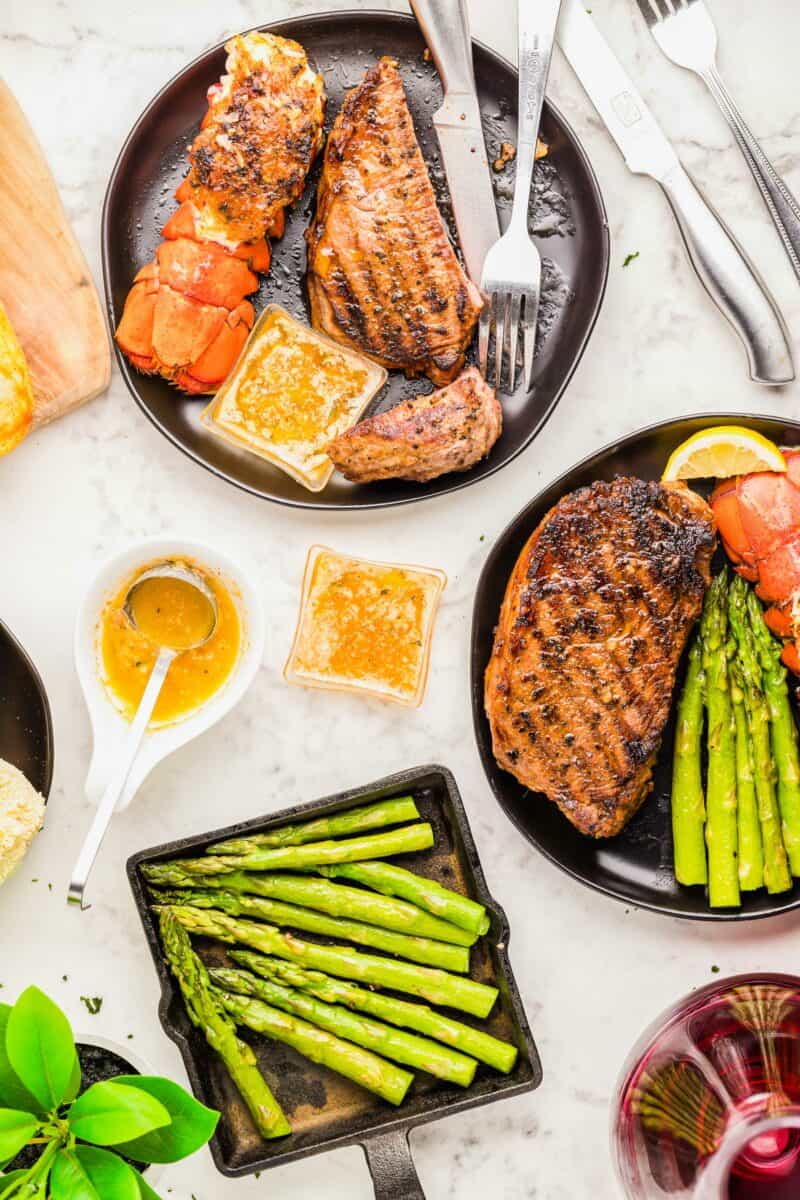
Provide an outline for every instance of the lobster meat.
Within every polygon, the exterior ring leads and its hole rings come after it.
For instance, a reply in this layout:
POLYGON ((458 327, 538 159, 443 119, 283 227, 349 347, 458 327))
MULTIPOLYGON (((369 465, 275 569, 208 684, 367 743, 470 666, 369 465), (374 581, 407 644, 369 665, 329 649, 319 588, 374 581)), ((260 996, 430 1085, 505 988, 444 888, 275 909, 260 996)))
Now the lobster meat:
POLYGON ((767 625, 778 636, 786 640, 781 659, 793 673, 800 675, 800 449, 783 449, 787 466, 787 473, 763 472, 737 477, 719 482, 710 501, 724 546, 738 573, 755 584, 757 594, 768 606, 764 614, 767 625))
POLYGON ((247 297, 258 289, 258 274, 268 272, 271 260, 270 239, 281 237, 285 227, 285 208, 299 196, 323 138, 325 100, 323 78, 311 68, 301 45, 289 39, 255 32, 236 37, 227 43, 226 74, 208 90, 208 109, 189 151, 190 171, 175 193, 180 206, 164 226, 154 260, 140 269, 127 296, 115 339, 132 364, 143 373, 160 374, 186 393, 214 393, 230 371, 254 323, 254 309, 247 297))

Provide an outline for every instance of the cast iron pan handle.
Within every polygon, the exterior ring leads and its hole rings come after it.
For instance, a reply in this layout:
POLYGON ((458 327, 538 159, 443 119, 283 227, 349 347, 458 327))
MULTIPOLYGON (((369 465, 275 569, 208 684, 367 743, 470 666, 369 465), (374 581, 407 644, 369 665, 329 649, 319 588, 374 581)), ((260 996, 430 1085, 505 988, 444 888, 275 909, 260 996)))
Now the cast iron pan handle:
POLYGON ((408 1132, 398 1129, 390 1132, 365 1139, 363 1145, 374 1186, 376 1200, 426 1200, 414 1166, 408 1141, 408 1132))

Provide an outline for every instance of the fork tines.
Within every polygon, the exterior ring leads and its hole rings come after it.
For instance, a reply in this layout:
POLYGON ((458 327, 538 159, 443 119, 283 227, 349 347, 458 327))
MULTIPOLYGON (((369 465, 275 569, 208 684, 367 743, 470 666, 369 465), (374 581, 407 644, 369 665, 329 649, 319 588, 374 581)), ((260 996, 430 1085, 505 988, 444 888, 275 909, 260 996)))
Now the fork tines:
POLYGON ((523 384, 526 390, 530 387, 538 308, 538 293, 532 289, 524 291, 512 290, 489 291, 480 319, 478 337, 478 356, 481 373, 488 380, 491 334, 494 327, 494 385, 496 390, 500 390, 502 380, 505 375, 509 394, 514 391, 519 363, 521 357, 523 384), (521 325, 522 337, 518 337, 521 325))
POLYGON ((637 0, 638 5, 646 21, 651 25, 657 23, 678 12, 685 4, 685 0, 637 0))
POLYGON ((695 0, 637 0, 638 7, 649 26, 656 25, 679 13, 682 9, 690 7, 695 0))

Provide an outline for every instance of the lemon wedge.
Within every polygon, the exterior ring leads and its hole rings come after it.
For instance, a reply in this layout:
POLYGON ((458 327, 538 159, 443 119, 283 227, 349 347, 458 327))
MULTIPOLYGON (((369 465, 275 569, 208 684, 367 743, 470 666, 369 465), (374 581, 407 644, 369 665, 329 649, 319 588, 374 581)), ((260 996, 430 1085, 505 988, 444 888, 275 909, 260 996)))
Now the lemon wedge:
POLYGON ((787 468, 783 454, 775 444, 754 430, 741 426, 730 425, 709 428, 696 433, 678 446, 669 459, 662 477, 663 482, 696 478, 724 478, 756 472, 785 472, 787 468))

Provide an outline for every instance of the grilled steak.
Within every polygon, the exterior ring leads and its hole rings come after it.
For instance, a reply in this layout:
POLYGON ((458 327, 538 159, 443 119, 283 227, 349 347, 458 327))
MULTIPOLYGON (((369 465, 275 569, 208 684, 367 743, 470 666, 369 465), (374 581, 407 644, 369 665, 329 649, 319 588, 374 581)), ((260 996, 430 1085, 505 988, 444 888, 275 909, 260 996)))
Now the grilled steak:
POLYGON ((499 436, 502 428, 502 411, 493 389, 475 367, 463 372, 454 382, 437 391, 401 402, 389 410, 363 420, 333 440, 327 447, 327 454, 347 478, 355 482, 367 482, 392 478, 427 481, 446 473, 466 470, 487 454, 499 436))
POLYGON ((459 372, 482 305, 482 298, 459 264, 442 221, 416 138, 396 62, 383 57, 346 97, 328 138, 314 221, 308 232, 308 283, 314 327, 368 355, 386 367, 406 370, 410 375, 427 374, 436 385, 450 382, 459 372))
POLYGON ((692 626, 701 611, 715 542, 714 520, 708 504, 684 486, 617 477, 612 483, 598 482, 567 495, 546 515, 523 549, 508 584, 485 677, 485 703, 497 762, 526 786, 552 799, 578 830, 595 838, 617 835, 636 811, 650 789, 651 773, 669 711, 678 663, 692 626))

